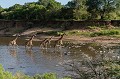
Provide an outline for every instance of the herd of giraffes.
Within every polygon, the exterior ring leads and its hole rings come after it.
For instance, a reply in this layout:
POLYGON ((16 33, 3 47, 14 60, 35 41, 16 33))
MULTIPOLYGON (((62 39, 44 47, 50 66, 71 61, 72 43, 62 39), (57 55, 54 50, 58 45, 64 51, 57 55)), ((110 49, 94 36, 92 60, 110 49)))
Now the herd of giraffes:
MULTIPOLYGON (((51 43, 50 42, 53 40, 51 39, 55 36, 51 36, 50 38, 46 38, 41 41, 40 42, 40 47, 44 47, 47 48, 47 45, 51 43)), ((33 46, 33 39, 34 39, 36 35, 32 35, 32 36, 25 44, 25 48, 29 48, 27 47, 32 48, 33 46)), ((55 48, 58 44, 61 45, 64 43, 62 41, 65 34, 64 34, 60 35, 60 37, 58 39, 54 40, 54 46, 55 48)), ((17 41, 17 40, 20 35, 18 34, 17 33, 16 38, 9 42, 9 46, 18 46, 17 41)))

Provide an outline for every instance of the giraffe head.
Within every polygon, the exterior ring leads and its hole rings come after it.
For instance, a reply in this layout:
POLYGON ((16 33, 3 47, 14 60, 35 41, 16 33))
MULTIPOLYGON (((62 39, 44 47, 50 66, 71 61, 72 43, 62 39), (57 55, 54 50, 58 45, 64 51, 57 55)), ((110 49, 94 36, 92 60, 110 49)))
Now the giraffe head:
POLYGON ((31 37, 34 38, 36 35, 35 34, 31 37))
POLYGON ((51 39, 55 36, 52 36, 48 39, 51 39))
POLYGON ((67 34, 63 33, 59 36, 63 36, 67 34))
POLYGON ((20 34, 15 34, 12 36, 20 36, 20 34))

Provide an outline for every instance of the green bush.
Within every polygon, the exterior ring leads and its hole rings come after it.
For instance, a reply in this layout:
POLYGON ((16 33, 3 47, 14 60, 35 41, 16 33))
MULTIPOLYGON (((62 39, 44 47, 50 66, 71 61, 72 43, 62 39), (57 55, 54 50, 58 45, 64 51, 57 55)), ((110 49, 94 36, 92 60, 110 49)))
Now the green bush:
POLYGON ((69 30, 65 31, 65 34, 68 35, 79 35, 83 34, 81 31, 77 30, 69 30))
POLYGON ((46 73, 42 75, 40 75, 38 74, 34 76, 34 79, 58 79, 56 74, 52 73, 46 73))
POLYGON ((15 79, 13 75, 12 77, 12 73, 9 72, 4 70, 1 64, 0 66, 0 79, 15 79))
POLYGON ((0 63, 0 79, 72 79, 70 78, 66 78, 68 77, 62 78, 58 78, 56 74, 52 73, 46 73, 42 75, 38 74, 37 74, 33 76, 26 75, 22 73, 19 72, 14 75, 12 75, 12 73, 4 70, 4 69, 0 63))

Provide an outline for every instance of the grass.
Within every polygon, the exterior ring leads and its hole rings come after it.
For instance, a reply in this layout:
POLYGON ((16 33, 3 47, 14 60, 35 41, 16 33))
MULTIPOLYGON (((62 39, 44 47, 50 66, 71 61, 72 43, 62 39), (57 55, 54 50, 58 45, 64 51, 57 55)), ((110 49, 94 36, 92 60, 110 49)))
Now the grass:
POLYGON ((85 31, 83 32, 79 30, 68 30, 64 31, 54 31, 46 32, 43 34, 52 35, 58 36, 64 33, 68 36, 73 36, 71 35, 80 36, 86 36, 90 37, 103 36, 111 36, 120 35, 120 31, 118 30, 103 30, 96 32, 85 31))
POLYGON ((83 32, 79 30, 67 30, 65 31, 54 31, 42 32, 36 33, 38 34, 42 34, 51 35, 58 36, 63 34, 64 33, 68 36, 74 35, 78 36, 81 35, 88 36, 90 34, 87 32, 83 32))
POLYGON ((120 37, 120 28, 107 29, 107 28, 103 26, 99 27, 92 26, 94 27, 90 26, 86 29, 82 30, 77 29, 79 30, 72 30, 58 31, 54 31, 44 32, 44 34, 50 35, 54 35, 58 36, 64 33, 68 36, 73 36, 71 35, 80 36, 86 36, 84 37, 88 36, 86 37, 92 37, 103 36, 107 36, 120 37))
POLYGON ((102 36, 111 36, 116 35, 120 35, 120 30, 116 30, 112 29, 114 30, 102 30, 98 32, 94 32, 90 34, 91 37, 102 36))

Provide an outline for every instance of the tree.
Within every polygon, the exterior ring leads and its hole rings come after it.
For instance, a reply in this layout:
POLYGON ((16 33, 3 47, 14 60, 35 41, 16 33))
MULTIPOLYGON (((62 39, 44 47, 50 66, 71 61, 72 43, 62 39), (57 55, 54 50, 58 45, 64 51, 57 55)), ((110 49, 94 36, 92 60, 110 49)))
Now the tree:
POLYGON ((36 2, 40 5, 43 5, 45 8, 47 6, 50 1, 51 0, 38 0, 38 2, 36 2))
POLYGON ((75 4, 75 9, 73 10, 74 14, 73 12, 74 19, 79 20, 87 19, 87 7, 85 6, 86 2, 86 0, 74 0, 75 4))
POLYGON ((24 13, 26 18, 24 18, 28 20, 35 19, 44 19, 45 17, 46 8, 42 5, 41 5, 34 3, 26 3, 23 8, 23 13, 24 13))
POLYGON ((16 4, 12 6, 7 9, 9 19, 23 19, 21 18, 22 16, 22 11, 23 5, 17 4, 16 4))
POLYGON ((4 18, 3 17, 1 14, 4 10, 0 5, 0 19, 4 18))
POLYGON ((1 13, 1 14, 4 19, 10 19, 8 20, 15 19, 21 18, 21 14, 20 13, 22 12, 21 8, 22 10, 22 5, 18 4, 16 4, 8 8, 5 8, 1 13))
POLYGON ((9 11, 12 11, 10 10, 14 11, 22 8, 23 6, 19 4, 16 4, 8 8, 9 11))
POLYGON ((69 1, 66 5, 67 8, 69 8, 73 9, 72 13, 73 12, 72 16, 73 14, 73 18, 71 19, 80 20, 88 18, 86 17, 87 15, 87 9, 85 3, 86 5, 86 0, 71 0, 73 1, 69 1))
POLYGON ((47 10, 46 15, 47 19, 57 19, 60 11, 62 7, 61 3, 57 2, 54 0, 48 0, 50 1, 47 6, 46 8, 47 10))
POLYGON ((59 17, 60 19, 65 20, 69 20, 73 19, 73 10, 74 9, 70 8, 63 7, 59 13, 60 16, 59 17))
POLYGON ((100 17, 101 20, 105 19, 105 16, 112 12, 116 10, 118 5, 118 0, 87 0, 86 5, 88 6, 87 11, 91 14, 91 18, 95 19, 96 18, 100 16, 100 17))

